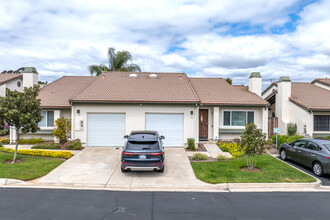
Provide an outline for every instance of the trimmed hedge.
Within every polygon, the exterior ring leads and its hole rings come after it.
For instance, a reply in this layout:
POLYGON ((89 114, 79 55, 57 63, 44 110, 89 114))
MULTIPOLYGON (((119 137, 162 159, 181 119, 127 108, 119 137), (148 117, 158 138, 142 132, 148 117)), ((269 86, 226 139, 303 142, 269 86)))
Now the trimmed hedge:
MULTIPOLYGON (((72 152, 68 151, 58 151, 40 150, 21 149, 17 149, 17 154, 24 155, 38 156, 42 157, 61 158, 68 159, 75 155, 72 152)), ((0 147, 0 151, 3 152, 10 153, 14 153, 15 151, 16 150, 12 148, 8 148, 0 147)))
MULTIPOLYGON (((295 135, 291 136, 285 135, 278 135, 278 146, 279 146, 284 143, 290 143, 294 141, 299 139, 303 139, 304 137, 305 136, 295 135)), ((276 142, 276 135, 274 135, 270 138, 272 138, 274 145, 276 142)))
POLYGON ((19 144, 36 144, 43 143, 44 141, 44 139, 42 138, 31 138, 27 139, 21 138, 19 140, 19 144))
POLYGON ((75 140, 74 140, 66 142, 65 147, 65 149, 70 150, 82 150, 82 145, 79 139, 75 140))
POLYGON ((58 149, 62 146, 58 143, 39 143, 41 144, 37 144, 33 145, 34 146, 30 148, 32 149, 58 149))
POLYGON ((207 160, 209 158, 206 154, 200 153, 195 153, 194 155, 193 153, 192 159, 195 160, 207 160))

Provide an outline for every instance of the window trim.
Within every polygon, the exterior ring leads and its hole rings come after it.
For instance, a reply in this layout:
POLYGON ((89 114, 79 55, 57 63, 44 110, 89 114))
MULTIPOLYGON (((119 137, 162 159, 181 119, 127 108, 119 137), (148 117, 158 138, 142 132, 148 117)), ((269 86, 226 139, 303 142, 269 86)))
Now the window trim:
POLYGON ((245 124, 247 123, 248 117, 248 112, 253 112, 254 116, 253 118, 253 122, 255 125, 256 114, 256 110, 248 110, 244 109, 240 110, 230 109, 226 109, 222 110, 222 121, 221 126, 224 128, 245 128, 245 125, 243 126, 232 126, 232 112, 238 111, 239 112, 245 112, 246 116, 246 122, 245 124), (224 116, 225 112, 230 112, 230 125, 224 125, 224 116))
POLYGON ((54 124, 53 126, 47 126, 48 124, 48 112, 53 112, 54 116, 54 120, 53 124, 55 121, 55 111, 53 110, 43 110, 41 111, 46 112, 46 117, 45 118, 46 122, 46 126, 40 126, 40 129, 45 129, 43 130, 52 129, 54 128, 54 124))

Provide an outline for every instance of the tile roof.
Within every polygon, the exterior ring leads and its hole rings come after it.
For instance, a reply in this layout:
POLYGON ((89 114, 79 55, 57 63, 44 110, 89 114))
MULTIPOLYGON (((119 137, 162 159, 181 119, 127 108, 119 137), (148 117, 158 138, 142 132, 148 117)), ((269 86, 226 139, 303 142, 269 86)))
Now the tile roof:
POLYGON ((67 108, 71 107, 69 100, 71 97, 75 95, 94 80, 97 77, 89 76, 64 76, 49 84, 40 89, 39 96, 37 97, 41 99, 41 107, 56 108, 67 108))
POLYGON ((330 86, 330 78, 316 78, 316 79, 312 81, 312 83, 319 82, 330 86))
POLYGON ((235 85, 231 85, 227 83, 224 79, 220 78, 189 78, 192 84, 202 103, 203 104, 228 105, 257 105, 264 106, 269 105, 269 103, 254 93, 250 92, 246 86, 240 85, 239 86, 235 85))
POLYGON ((73 98, 72 99, 73 102, 108 102, 131 103, 139 103, 143 102, 150 103, 199 103, 199 100, 186 74, 184 73, 166 73, 136 72, 132 73, 128 72, 104 72, 94 81, 73 98), (152 74, 158 75, 155 79, 148 76, 152 74), (131 74, 136 74, 137 78, 128 76, 131 74))
POLYGON ((292 83, 291 90, 291 97, 288 99, 291 101, 298 105, 299 105, 309 110, 321 110, 319 111, 325 110, 330 111, 330 90, 325 89, 310 83, 292 83))
POLYGON ((21 73, 1 73, 0 76, 0 84, 2 84, 13 79, 23 76, 22 75, 21 73))

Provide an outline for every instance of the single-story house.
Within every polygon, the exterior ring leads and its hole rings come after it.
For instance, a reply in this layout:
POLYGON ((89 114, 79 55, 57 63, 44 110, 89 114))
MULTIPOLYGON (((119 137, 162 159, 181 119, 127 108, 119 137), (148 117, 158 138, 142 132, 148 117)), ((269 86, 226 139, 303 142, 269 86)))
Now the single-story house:
POLYGON ((157 130, 160 134, 165 136, 164 145, 168 147, 181 147, 186 145, 188 138, 194 138, 196 142, 220 139, 232 139, 240 136, 247 122, 254 122, 264 133, 268 133, 268 102, 261 98, 261 76, 252 74, 249 81, 249 90, 246 86, 231 85, 221 78, 190 78, 184 73, 113 72, 104 72, 98 76, 65 76, 49 84, 41 89, 39 96, 43 110, 43 119, 40 123, 40 131, 34 134, 25 134, 25 136, 41 136, 45 139, 54 139, 51 135, 54 120, 60 117, 70 118, 72 123, 71 139, 80 139, 85 146, 121 146, 124 142, 123 136, 134 130, 157 130))
POLYGON ((330 80, 326 78, 324 79, 316 79, 310 83, 295 82, 291 82, 290 77, 280 77, 279 82, 274 82, 262 92, 262 97, 270 103, 269 112, 269 120, 273 122, 269 124, 270 132, 274 126, 281 128, 281 134, 287 134, 287 123, 295 123, 297 126, 297 133, 317 137, 324 137, 330 135, 330 80))

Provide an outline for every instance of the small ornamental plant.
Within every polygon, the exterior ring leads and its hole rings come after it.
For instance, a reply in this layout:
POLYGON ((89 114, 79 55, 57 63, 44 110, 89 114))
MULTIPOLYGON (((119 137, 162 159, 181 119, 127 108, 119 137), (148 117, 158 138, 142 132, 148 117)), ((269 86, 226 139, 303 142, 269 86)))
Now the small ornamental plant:
POLYGON ((62 117, 56 120, 55 119, 54 125, 55 127, 52 133, 53 135, 59 139, 60 144, 62 144, 66 143, 68 139, 68 135, 70 134, 71 130, 71 122, 69 119, 62 117))
POLYGON ((256 125, 252 123, 248 124, 246 124, 245 130, 242 134, 241 139, 241 143, 244 148, 246 153, 247 165, 248 169, 251 170, 256 167, 257 163, 257 154, 262 154, 265 148, 266 138, 265 134, 261 133, 261 131, 257 129, 256 125))

